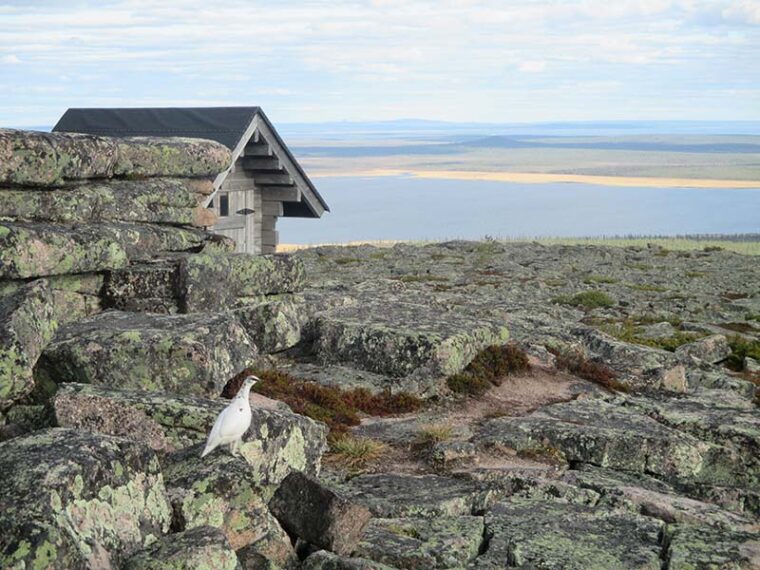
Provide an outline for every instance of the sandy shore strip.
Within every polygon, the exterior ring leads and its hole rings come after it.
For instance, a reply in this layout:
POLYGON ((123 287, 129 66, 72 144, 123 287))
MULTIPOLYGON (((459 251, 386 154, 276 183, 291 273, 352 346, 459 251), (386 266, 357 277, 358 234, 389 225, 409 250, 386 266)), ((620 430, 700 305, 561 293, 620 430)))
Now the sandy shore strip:
POLYGON ((573 183, 628 187, 692 188, 709 189, 760 189, 760 181, 707 179, 668 178, 650 177, 628 177, 514 172, 436 170, 385 169, 371 169, 367 170, 332 172, 323 172, 315 171, 310 174, 310 178, 354 176, 376 177, 393 176, 412 176, 417 178, 438 179, 496 181, 529 184, 556 183, 573 183))

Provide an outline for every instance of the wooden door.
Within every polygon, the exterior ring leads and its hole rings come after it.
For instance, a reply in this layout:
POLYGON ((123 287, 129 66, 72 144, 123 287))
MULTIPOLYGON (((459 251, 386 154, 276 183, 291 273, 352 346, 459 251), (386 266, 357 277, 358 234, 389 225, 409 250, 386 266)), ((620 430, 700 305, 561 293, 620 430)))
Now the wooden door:
POLYGON ((250 191, 241 190, 231 191, 225 191, 223 187, 214 198, 213 204, 214 209, 218 216, 218 222, 213 228, 214 233, 220 234, 234 239, 237 245, 236 252, 244 252, 248 251, 246 225, 246 221, 250 214, 246 201, 247 195, 250 191))

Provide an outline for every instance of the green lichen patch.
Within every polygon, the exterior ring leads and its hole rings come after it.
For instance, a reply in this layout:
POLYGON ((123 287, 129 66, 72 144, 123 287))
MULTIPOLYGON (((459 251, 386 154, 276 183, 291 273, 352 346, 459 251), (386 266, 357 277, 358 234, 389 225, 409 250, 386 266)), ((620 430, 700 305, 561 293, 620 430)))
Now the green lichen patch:
POLYGON ((58 568, 95 567, 108 564, 118 564, 128 555, 169 530, 170 514, 158 461, 152 451, 142 444, 128 440, 58 428, 36 432, 0 444, 0 469, 5 475, 0 497, 0 567, 58 568))

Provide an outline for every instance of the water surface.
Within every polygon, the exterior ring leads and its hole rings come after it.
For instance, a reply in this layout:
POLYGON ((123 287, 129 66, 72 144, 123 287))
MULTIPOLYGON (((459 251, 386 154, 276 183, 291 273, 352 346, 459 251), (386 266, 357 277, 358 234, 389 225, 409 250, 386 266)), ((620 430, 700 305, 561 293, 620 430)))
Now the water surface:
POLYGON ((566 183, 524 184, 503 182, 456 180, 436 180, 400 176, 396 177, 328 177, 314 179, 315 184, 332 209, 319 220, 281 218, 278 223, 281 243, 316 243, 364 240, 414 240, 479 239, 487 235, 499 237, 551 236, 574 237, 586 236, 745 233, 760 233, 760 189, 715 189, 613 187, 566 183))

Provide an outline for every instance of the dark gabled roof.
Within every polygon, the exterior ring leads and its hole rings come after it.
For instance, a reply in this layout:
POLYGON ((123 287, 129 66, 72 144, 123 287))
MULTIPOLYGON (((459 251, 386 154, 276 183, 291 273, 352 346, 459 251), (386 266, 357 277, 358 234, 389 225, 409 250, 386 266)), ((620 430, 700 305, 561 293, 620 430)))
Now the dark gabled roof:
POLYGON ((73 108, 66 111, 52 131, 75 132, 114 137, 145 136, 202 138, 216 141, 226 146, 231 150, 235 148, 255 116, 260 111, 260 107, 210 107, 206 108, 73 108))
MULTIPOLYGON (((55 126, 52 131, 72 132, 115 137, 142 136, 177 137, 188 137, 214 140, 233 150, 238 146, 252 122, 257 115, 264 120, 291 162, 302 176, 314 196, 325 210, 330 211, 328 206, 282 140, 260 107, 247 107, 148 108, 72 108, 67 110, 55 126)), ((292 214, 302 209, 297 207, 292 214)))

